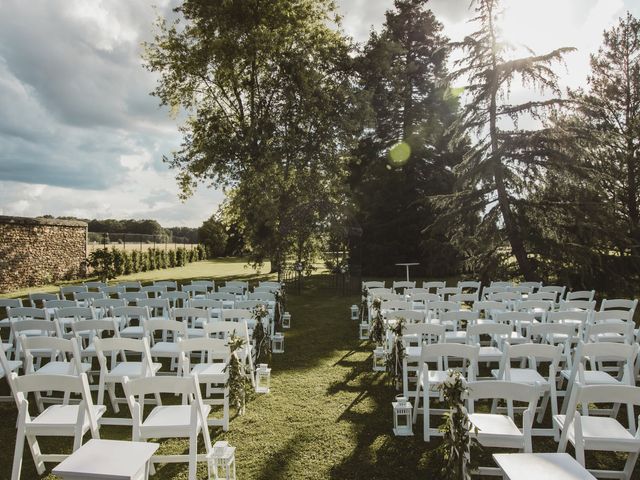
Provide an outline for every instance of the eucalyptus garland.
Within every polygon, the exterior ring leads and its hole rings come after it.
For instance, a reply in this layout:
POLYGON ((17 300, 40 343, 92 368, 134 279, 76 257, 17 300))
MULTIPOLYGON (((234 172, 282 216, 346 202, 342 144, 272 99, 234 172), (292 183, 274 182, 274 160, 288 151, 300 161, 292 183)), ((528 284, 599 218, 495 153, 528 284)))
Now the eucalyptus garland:
POLYGON ((369 318, 368 298, 369 293, 367 288, 365 287, 362 292, 362 298, 359 310, 359 317, 360 323, 368 322, 369 318))
POLYGON ((401 389, 403 378, 403 361, 406 355, 404 345, 402 338, 406 323, 406 319, 401 317, 396 319, 395 325, 390 329, 394 334, 394 340, 391 352, 387 354, 386 361, 387 369, 391 374, 391 379, 395 381, 396 388, 401 389))
POLYGON ((459 371, 449 370, 447 377, 443 383, 438 387, 449 409, 445 416, 445 423, 439 428, 443 435, 443 440, 438 449, 443 456, 444 462, 441 473, 444 480, 470 480, 472 475, 478 468, 478 457, 481 447, 476 437, 471 435, 472 431, 477 434, 478 429, 470 421, 464 404, 463 397, 468 391, 468 387, 459 371))
POLYGON ((281 327, 283 313, 286 311, 286 301, 284 288, 286 287, 282 284, 280 289, 275 292, 275 298, 274 319, 274 323, 277 328, 281 327))
POLYGON ((254 364, 265 363, 270 363, 271 357, 271 340, 265 329, 263 319, 268 316, 268 311, 264 305, 258 305, 253 310, 253 315, 256 321, 256 323, 253 330, 252 339, 254 346, 254 364))
POLYGON ((372 303, 372 307, 374 311, 370 329, 370 340, 378 346, 382 346, 384 344, 385 336, 385 327, 381 312, 381 302, 380 298, 374 298, 372 303))
POLYGON ((229 399, 230 405, 234 406, 237 410, 239 415, 243 415, 245 411, 245 407, 248 395, 247 392, 251 392, 251 383, 247 377, 244 362, 240 360, 237 353, 246 344, 244 339, 233 334, 229 340, 229 345, 231 352, 231 356, 227 367, 228 373, 228 377, 226 385, 229 391, 229 399))

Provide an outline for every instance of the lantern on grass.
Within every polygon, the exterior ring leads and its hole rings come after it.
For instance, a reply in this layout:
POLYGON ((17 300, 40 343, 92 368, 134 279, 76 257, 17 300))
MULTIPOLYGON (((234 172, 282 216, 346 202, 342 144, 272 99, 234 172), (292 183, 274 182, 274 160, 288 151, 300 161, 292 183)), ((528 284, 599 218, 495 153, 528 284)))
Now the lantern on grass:
POLYGON ((235 451, 235 447, 230 446, 227 441, 218 441, 214 443, 211 453, 207 456, 209 472, 209 480, 216 480, 220 479, 231 480, 236 480, 235 451))
POLYGON ((400 395, 396 397, 396 401, 392 402, 394 427, 393 430, 395 436, 413 436, 412 425, 412 405, 406 397, 400 395))
POLYGON ((282 317, 282 328, 285 329, 289 329, 291 326, 291 314, 288 312, 284 312, 283 316, 282 317))
POLYGON ((355 321, 358 320, 359 316, 359 313, 357 305, 351 305, 350 309, 351 317, 350 315, 351 320, 355 321))
POLYGON ((281 333, 275 333, 272 337, 272 353, 284 353, 284 335, 281 333))
POLYGON ((255 391, 258 393, 265 393, 265 394, 270 392, 270 376, 271 370, 267 364, 259 364, 256 373, 256 382, 255 391))
POLYGON ((359 333, 360 331, 359 338, 361 340, 368 340, 370 331, 370 327, 369 322, 365 321, 359 324, 359 333))
POLYGON ((373 354, 373 371, 386 371, 386 355, 383 347, 379 346, 374 349, 373 354))

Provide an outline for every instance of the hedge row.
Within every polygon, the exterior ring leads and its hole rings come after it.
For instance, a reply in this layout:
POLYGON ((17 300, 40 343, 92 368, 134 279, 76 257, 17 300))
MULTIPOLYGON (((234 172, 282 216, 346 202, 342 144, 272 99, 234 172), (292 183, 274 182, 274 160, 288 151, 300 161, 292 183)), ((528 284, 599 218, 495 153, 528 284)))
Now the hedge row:
POLYGON ((179 248, 172 250, 153 248, 141 251, 135 250, 128 252, 124 250, 115 248, 102 248, 91 253, 88 262, 94 273, 104 280, 110 279, 120 275, 124 275, 152 270, 184 266, 188 263, 206 259, 206 252, 204 246, 200 245, 193 249, 179 248))

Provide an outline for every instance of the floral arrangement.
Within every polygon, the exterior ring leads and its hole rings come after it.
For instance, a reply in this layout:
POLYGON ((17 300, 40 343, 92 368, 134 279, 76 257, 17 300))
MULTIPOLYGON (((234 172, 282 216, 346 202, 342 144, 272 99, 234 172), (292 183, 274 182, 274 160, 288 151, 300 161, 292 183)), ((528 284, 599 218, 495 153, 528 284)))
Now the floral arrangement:
POLYGON ((362 292, 362 297, 360 306, 359 311, 359 319, 360 323, 367 322, 369 318, 368 309, 368 297, 369 293, 367 288, 365 287, 362 292))
POLYGON ((481 447, 475 436, 471 436, 471 432, 477 433, 478 429, 470 422, 467 411, 464 405, 463 397, 467 394, 468 388, 464 379, 459 371, 449 370, 446 379, 438 387, 449 410, 445 415, 445 423, 439 428, 443 435, 443 442, 438 449, 444 458, 444 463, 441 473, 444 480, 471 480, 471 475, 477 468, 477 458, 481 447))
POLYGON ((381 299, 376 297, 372 302, 372 307, 375 311, 372 319, 370 331, 370 340, 378 346, 382 346, 384 344, 385 336, 385 327, 381 312, 381 299))
POLYGON ((286 300, 284 288, 284 284, 282 284, 281 288, 275 292, 275 301, 274 322, 277 328, 281 325, 283 313, 286 311, 286 300))
POLYGON ((390 329, 394 334, 394 340, 391 352, 387 354, 386 360, 387 368, 391 375, 391 379, 395 381, 395 386, 398 390, 402 387, 403 375, 403 361, 406 354, 404 344, 402 340, 402 336, 405 328, 406 322, 405 318, 400 317, 396 319, 395 325, 390 329))
POLYGON ((245 344, 245 340, 241 337, 232 334, 229 340, 229 345, 231 352, 231 356, 228 364, 226 368, 228 371, 228 378, 226 386, 229 390, 229 403, 236 408, 239 415, 243 415, 245 411, 245 407, 247 399, 247 392, 252 391, 250 382, 247 377, 244 363, 238 357, 237 353, 245 344))
POLYGON ((257 320, 253 330, 252 339, 254 346, 254 364, 265 363, 270 363, 271 357, 271 344, 270 337, 267 333, 262 319, 268 316, 268 311, 266 305, 260 304, 253 308, 253 317, 257 320))

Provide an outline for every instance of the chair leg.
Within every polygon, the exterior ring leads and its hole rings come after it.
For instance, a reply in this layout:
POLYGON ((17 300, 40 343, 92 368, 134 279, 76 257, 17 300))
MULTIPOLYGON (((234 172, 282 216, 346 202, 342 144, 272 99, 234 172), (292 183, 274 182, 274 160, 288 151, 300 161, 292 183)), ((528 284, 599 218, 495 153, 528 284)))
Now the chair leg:
POLYGON ((228 431, 229 427, 229 394, 228 389, 225 389, 224 393, 223 402, 223 431, 228 431))
POLYGON ((39 475, 43 475, 45 471, 45 466, 42 460, 42 454, 36 437, 32 435, 27 435, 26 438, 28 444, 31 451, 35 466, 37 471, 39 475))
POLYGON ((581 442, 577 441, 574 446, 575 450, 576 459, 582 466, 586 468, 585 457, 584 447, 581 442))
POLYGON ((430 441, 430 423, 429 400, 429 393, 426 387, 423 391, 423 435, 425 443, 430 441))
POLYGON ((110 400, 110 402, 115 413, 119 413, 119 407, 115 391, 115 384, 111 383, 109 383, 106 388, 107 388, 108 393, 110 400))
POLYGON ((16 442, 14 450, 14 455, 11 480, 20 480, 23 454, 24 448, 25 434, 24 423, 20 423, 17 433, 16 438, 16 442))
POLYGON ((546 411, 550 396, 550 392, 545 392, 543 399, 541 403, 539 411, 536 419, 537 423, 541 423, 544 419, 544 415, 546 411))
MULTIPOLYGON (((190 435, 189 450, 189 480, 196 480, 197 454, 197 429, 190 435)), ((208 432, 208 429, 206 425, 203 426, 203 431, 206 429, 208 432)))
POLYGON ((626 480, 630 480, 638 458, 640 452, 632 452, 628 454, 628 458, 626 462, 623 470, 624 478, 626 480))

